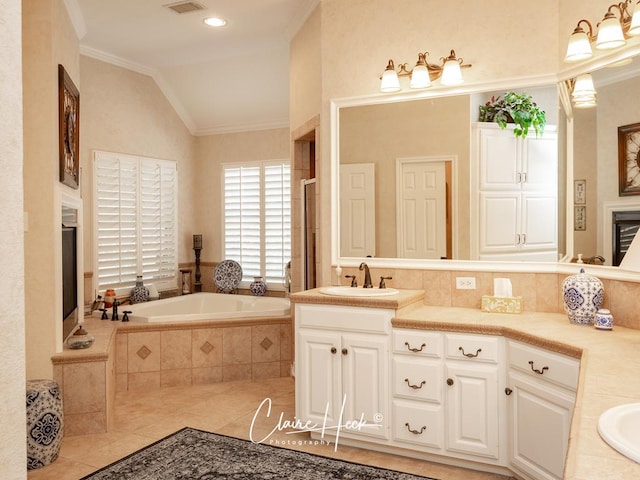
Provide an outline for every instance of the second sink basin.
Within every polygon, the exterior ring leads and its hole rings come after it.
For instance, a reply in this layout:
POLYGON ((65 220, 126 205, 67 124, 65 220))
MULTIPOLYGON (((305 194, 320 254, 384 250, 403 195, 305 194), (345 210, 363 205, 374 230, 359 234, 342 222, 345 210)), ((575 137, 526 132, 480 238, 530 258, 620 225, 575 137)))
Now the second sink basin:
POLYGON ((373 297, 388 296, 398 294, 399 290, 392 288, 386 288, 382 289, 378 288, 369 288, 342 286, 332 286, 330 287, 324 287, 320 288, 320 292, 327 295, 342 296, 367 297, 373 297))
POLYGON ((622 454, 640 464, 640 403, 632 403, 617 406, 605 411, 600 417, 598 423, 598 431, 600 435, 609 445, 622 454))

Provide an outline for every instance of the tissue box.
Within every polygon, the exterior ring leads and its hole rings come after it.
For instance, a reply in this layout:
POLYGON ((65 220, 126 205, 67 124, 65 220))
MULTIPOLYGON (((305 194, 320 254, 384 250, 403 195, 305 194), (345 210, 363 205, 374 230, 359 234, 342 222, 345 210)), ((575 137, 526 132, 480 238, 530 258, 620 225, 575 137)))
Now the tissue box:
POLYGON ((482 297, 481 310, 485 312, 502 313, 521 313, 523 308, 523 301, 521 296, 515 297, 500 297, 488 295, 483 295, 482 297))

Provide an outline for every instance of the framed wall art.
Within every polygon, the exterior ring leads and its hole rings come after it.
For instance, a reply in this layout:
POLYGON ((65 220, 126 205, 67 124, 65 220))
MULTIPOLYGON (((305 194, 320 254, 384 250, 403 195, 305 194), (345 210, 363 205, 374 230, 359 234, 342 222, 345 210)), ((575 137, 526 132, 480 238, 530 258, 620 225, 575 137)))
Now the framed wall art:
POLYGON ((619 184, 619 196, 634 195, 640 195, 640 123, 637 123, 618 127, 619 184))
POLYGON ((66 71, 62 65, 58 65, 59 137, 59 180, 64 184, 75 189, 79 189, 79 92, 66 71))
POLYGON ((586 231, 586 206, 574 206, 574 231, 586 231))
POLYGON ((581 179, 579 180, 574 180, 574 204, 578 205, 582 205, 586 204, 586 180, 581 179))

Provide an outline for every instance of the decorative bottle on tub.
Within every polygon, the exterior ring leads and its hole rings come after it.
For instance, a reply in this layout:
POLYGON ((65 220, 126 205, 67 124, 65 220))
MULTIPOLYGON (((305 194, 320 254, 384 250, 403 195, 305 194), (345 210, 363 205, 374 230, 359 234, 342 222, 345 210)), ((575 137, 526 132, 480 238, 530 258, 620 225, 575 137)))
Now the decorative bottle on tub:
POLYGON ((132 304, 145 302, 149 300, 149 290, 143 283, 143 278, 140 274, 136 278, 136 283, 135 287, 131 290, 130 299, 132 304))
POLYGON ((262 277, 260 276, 256 276, 253 281, 250 285, 250 290, 253 296, 264 296, 267 290, 267 286, 262 277))

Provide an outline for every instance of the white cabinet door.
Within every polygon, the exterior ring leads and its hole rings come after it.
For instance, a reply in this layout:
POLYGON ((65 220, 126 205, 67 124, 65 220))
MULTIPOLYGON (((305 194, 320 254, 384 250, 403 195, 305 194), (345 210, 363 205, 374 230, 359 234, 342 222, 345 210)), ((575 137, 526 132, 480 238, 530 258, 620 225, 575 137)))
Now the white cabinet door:
POLYGON ((480 224, 479 238, 481 254, 507 252, 513 252, 518 245, 521 227, 520 222, 521 200, 521 193, 503 192, 480 192, 480 218, 484 220, 480 224))
POLYGON ((522 219, 520 247, 525 250, 544 250, 555 249, 557 245, 557 202, 555 194, 533 193, 523 193, 522 198, 522 210, 521 219, 522 219))
POLYGON ((338 422, 342 400, 341 350, 341 336, 335 333, 305 330, 298 333, 296 376, 296 416, 305 422, 310 421, 319 425, 323 424, 326 418, 328 425, 335 426, 338 422))
POLYGON ((557 195, 558 156, 557 137, 557 133, 547 131, 540 137, 535 137, 535 132, 529 135, 523 143, 521 162, 521 169, 522 173, 521 180, 522 189, 529 191, 546 191, 555 196, 557 195))
POLYGON ((575 396, 561 389, 527 378, 511 369, 509 387, 511 391, 509 398, 511 413, 511 444, 510 461, 513 466, 535 479, 544 480, 562 480, 568 444, 570 426, 575 396))
POLYGON ((340 234, 341 240, 340 253, 345 256, 364 257, 376 255, 375 234, 375 165, 371 163, 363 163, 359 164, 345 164, 340 166, 340 234))
POLYGON ((447 450, 486 457, 498 460, 500 456, 499 438, 498 395, 498 367, 494 365, 466 364, 448 362, 446 366, 447 388, 446 402, 447 450))
POLYGON ((366 422, 366 426, 356 432, 349 430, 344 434, 361 434, 386 438, 388 436, 387 427, 389 397, 388 352, 388 337, 358 334, 343 334, 342 339, 342 348, 340 353, 342 358, 342 386, 346 401, 343 422, 357 421, 366 422))
POLYGON ((479 164, 479 190, 511 190, 518 185, 518 174, 520 167, 518 151, 519 145, 516 138, 511 131, 506 132, 495 128, 479 129, 478 133, 479 137, 479 156, 481 160, 479 164))

